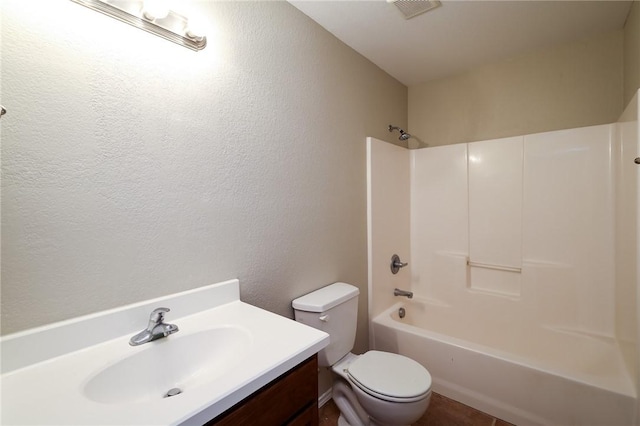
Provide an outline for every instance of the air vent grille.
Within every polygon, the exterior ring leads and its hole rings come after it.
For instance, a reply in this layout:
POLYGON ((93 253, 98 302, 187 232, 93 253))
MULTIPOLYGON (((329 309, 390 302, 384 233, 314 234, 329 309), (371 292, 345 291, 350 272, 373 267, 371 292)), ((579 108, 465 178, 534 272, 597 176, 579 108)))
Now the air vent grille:
POLYGON ((402 13, 407 20, 440 6, 442 2, 435 0, 388 0, 388 2, 395 4, 402 13))

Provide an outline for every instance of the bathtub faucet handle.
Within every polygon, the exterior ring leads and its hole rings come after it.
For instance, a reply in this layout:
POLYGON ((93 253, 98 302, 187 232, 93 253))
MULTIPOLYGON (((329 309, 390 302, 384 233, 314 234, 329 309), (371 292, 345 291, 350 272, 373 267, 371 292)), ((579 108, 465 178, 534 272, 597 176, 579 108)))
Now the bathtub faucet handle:
POLYGON ((397 254, 394 254, 391 259, 391 263, 390 267, 392 274, 397 274, 400 268, 402 268, 408 265, 408 263, 404 263, 402 262, 397 254))

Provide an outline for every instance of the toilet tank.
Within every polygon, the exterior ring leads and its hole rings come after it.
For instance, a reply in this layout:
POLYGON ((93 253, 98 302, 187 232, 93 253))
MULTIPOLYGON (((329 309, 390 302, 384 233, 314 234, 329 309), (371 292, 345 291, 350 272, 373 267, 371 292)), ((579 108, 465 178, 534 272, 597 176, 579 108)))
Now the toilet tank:
POLYGON ((330 335, 330 342, 328 346, 318 353, 318 361, 320 366, 327 367, 332 365, 351 351, 354 345, 357 325, 358 298, 359 292, 358 288, 349 284, 339 282, 327 286, 293 300, 292 305, 294 309, 296 321, 303 323, 314 328, 322 330, 330 335))

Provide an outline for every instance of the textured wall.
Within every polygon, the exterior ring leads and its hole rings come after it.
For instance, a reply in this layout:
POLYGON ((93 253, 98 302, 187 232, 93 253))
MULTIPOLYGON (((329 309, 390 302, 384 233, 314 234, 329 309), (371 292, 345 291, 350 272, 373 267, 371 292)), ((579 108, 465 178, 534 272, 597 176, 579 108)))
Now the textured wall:
POLYGON ((2 103, 9 112, 2 119, 2 332, 7 333, 235 277, 240 279, 242 300, 291 317, 290 301, 301 294, 339 280, 352 283, 362 289, 357 350, 367 347, 366 292, 367 274, 365 136, 389 138, 388 123, 406 127, 407 89, 285 2, 193 2, 194 9, 209 23, 209 46, 197 54, 66 0, 2 1, 2 103))
POLYGON ((479 67, 457 75, 409 87, 409 132, 432 146, 492 139, 554 130, 615 122, 623 110, 623 34, 621 30, 588 40, 554 47, 522 55, 503 61, 479 67))
POLYGON ((640 87, 640 2, 636 0, 633 3, 625 24, 624 31, 624 106, 627 106, 640 87))

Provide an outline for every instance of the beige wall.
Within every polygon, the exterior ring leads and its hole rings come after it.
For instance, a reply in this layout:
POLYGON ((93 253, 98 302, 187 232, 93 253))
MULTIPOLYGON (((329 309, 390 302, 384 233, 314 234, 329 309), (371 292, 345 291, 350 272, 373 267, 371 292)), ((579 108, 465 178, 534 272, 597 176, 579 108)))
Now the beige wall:
POLYGON ((387 124, 407 125, 407 89, 286 2, 191 2, 205 20, 217 28, 209 32, 209 46, 201 52, 193 52, 66 0, 2 0, 2 105, 9 111, 2 119, 2 332, 6 334, 84 314, 238 277, 243 300, 291 318, 291 299, 335 281, 351 282, 362 290, 356 352, 367 348, 366 136, 389 138, 387 124))
POLYGON ((627 106, 640 86, 640 2, 634 0, 624 28, 624 106, 627 106))
POLYGON ((500 62, 478 67, 462 74, 429 82, 409 88, 409 132, 432 146, 491 139, 553 130, 614 122, 622 112, 623 64, 623 32, 621 30, 588 40, 554 47, 522 55, 500 62))

